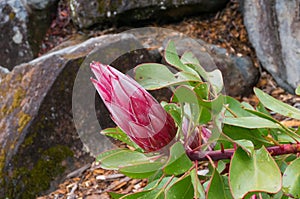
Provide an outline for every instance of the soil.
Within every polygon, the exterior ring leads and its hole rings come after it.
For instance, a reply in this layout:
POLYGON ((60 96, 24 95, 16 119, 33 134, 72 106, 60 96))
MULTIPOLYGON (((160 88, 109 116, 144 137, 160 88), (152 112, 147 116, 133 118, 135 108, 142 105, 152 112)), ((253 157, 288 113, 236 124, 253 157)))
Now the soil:
MULTIPOLYGON (((227 49, 229 53, 240 55, 246 55, 250 57, 256 67, 260 67, 259 63, 256 57, 254 50, 249 42, 246 30, 243 21, 238 1, 230 1, 225 9, 217 13, 203 16, 199 16, 185 19, 179 22, 161 25, 155 24, 149 24, 152 26, 161 26, 167 28, 176 30, 185 34, 193 38, 199 38, 209 43, 218 45, 227 49)), ((103 170, 95 161, 84 166, 80 169, 69 174, 65 181, 59 185, 55 191, 47 195, 38 197, 40 199, 58 199, 65 198, 70 199, 77 198, 94 199, 99 198, 103 199, 110 198, 108 194, 111 191, 121 193, 127 193, 139 191, 146 185, 146 180, 131 179, 114 171, 103 170)), ((81 39, 85 39, 89 37, 112 33, 120 32, 131 27, 114 27, 104 30, 94 30, 79 32, 70 20, 70 12, 66 4, 67 0, 63 0, 59 5, 57 15, 48 31, 41 48, 40 55, 44 54, 52 49, 62 48, 65 44, 69 45, 81 39)), ((296 107, 300 107, 300 97, 288 93, 278 86, 271 76, 266 72, 261 69, 261 78, 256 86, 261 89, 284 102, 288 103, 296 107)), ((300 126, 299 121, 290 120, 278 115, 273 116, 289 126, 300 126)), ((253 95, 246 97, 241 96, 236 99, 248 102, 253 105, 258 104, 258 99, 253 95)))

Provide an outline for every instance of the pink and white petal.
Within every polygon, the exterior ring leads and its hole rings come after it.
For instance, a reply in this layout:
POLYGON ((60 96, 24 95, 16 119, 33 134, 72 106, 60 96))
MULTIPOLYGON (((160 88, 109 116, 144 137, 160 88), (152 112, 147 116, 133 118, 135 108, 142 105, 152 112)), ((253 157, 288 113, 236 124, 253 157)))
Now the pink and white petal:
POLYGON ((106 102, 110 103, 112 98, 111 93, 96 80, 92 78, 91 79, 91 80, 94 85, 94 86, 98 92, 100 96, 104 101, 105 104, 106 102))
POLYGON ((140 126, 140 125, 133 122, 129 122, 129 124, 131 132, 131 136, 137 138, 137 139, 144 138, 148 138, 153 137, 154 133, 155 132, 151 132, 151 129, 149 127, 145 126, 140 126))
POLYGON ((112 103, 111 105, 110 103, 110 107, 108 107, 110 113, 113 120, 125 133, 129 135, 130 133, 130 131, 129 122, 133 121, 133 116, 127 111, 121 107, 117 104, 112 103))

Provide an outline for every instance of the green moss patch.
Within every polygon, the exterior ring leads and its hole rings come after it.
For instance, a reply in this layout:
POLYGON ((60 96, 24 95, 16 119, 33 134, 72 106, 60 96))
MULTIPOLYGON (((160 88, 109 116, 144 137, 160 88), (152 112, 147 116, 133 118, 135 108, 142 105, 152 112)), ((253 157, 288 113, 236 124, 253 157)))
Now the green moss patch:
POLYGON ((73 157, 73 153, 67 146, 57 145, 59 146, 52 147, 42 152, 40 157, 38 161, 34 165, 32 169, 27 168, 25 167, 15 168, 12 179, 9 184, 6 184, 7 191, 6 196, 8 198, 18 198, 22 199, 35 198, 43 191, 47 190, 50 186, 50 182, 56 177, 63 173, 66 168, 62 165, 62 161, 69 157, 73 157))

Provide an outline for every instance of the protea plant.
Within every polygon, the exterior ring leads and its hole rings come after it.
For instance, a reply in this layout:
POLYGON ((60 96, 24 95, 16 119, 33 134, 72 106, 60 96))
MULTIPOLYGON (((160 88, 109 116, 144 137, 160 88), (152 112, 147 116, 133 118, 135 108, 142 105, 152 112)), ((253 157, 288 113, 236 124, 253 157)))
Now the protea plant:
POLYGON ((184 146, 187 154, 191 159, 195 159, 204 157, 205 156, 207 151, 212 151, 215 145, 215 143, 209 143, 209 138, 210 138, 212 134, 210 130, 202 126, 195 126, 189 119, 185 118, 184 117, 182 126, 182 130, 184 137, 184 146), (203 146, 208 144, 207 150, 203 151, 202 148, 203 146))
POLYGON ((110 112, 112 120, 140 147, 146 152, 151 152, 159 150, 170 143, 176 135, 177 130, 173 119, 154 98, 154 97, 143 88, 133 79, 110 66, 102 64, 98 62, 94 62, 90 65, 96 79, 91 78, 93 83, 104 103, 110 112))

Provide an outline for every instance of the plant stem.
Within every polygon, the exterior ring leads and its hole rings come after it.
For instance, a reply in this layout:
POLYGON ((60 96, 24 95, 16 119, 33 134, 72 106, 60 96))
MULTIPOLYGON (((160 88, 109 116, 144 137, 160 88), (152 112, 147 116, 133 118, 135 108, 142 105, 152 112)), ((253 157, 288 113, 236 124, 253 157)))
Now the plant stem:
MULTIPOLYGON (((191 160, 206 161, 207 161, 210 159, 206 156, 209 156, 211 160, 215 161, 225 159, 231 159, 235 151, 234 149, 226 149, 223 151, 220 150, 216 151, 208 151, 204 153, 205 152, 198 151, 194 151, 188 154, 191 160), (202 155, 205 154, 205 156, 202 155)), ((295 154, 299 152, 300 152, 300 143, 295 143, 297 144, 283 144, 278 146, 274 146, 268 147, 266 148, 271 155, 274 156, 288 154, 295 154)))

